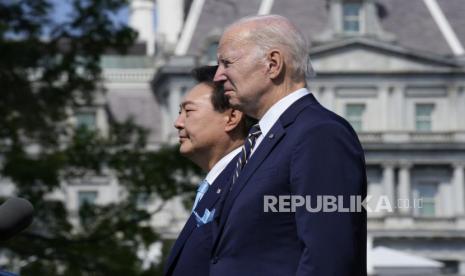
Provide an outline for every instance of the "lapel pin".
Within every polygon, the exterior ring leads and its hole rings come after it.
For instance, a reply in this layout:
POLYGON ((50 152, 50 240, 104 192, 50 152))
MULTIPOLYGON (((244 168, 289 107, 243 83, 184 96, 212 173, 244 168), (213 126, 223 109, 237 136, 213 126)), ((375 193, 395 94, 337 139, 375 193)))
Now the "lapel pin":
POLYGON ((271 133, 268 137, 270 138, 268 139, 273 139, 274 138, 274 134, 271 133))
POLYGON ((219 187, 216 192, 218 195, 221 191, 221 189, 219 187))

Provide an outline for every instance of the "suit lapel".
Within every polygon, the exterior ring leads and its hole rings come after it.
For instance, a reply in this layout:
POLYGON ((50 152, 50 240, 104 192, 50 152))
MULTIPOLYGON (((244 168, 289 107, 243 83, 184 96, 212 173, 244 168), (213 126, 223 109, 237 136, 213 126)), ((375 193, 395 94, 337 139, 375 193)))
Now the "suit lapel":
MULTIPOLYGON (((195 210, 201 216, 207 207, 210 211, 213 208, 223 192, 229 187, 228 182, 231 178, 236 158, 234 158, 220 174, 214 182, 212 183, 207 192, 202 198, 197 206, 195 210)), ((197 223, 194 215, 191 214, 186 223, 174 245, 172 249, 169 257, 166 263, 166 271, 169 271, 180 253, 185 243, 194 229, 196 228, 197 223)))
POLYGON ((224 196, 221 210, 219 226, 216 235, 214 235, 214 247, 214 252, 222 232, 230 210, 233 203, 236 198, 245 186, 248 180, 254 172, 269 154, 273 148, 285 134, 284 130, 279 122, 277 122, 270 131, 260 144, 251 157, 248 161, 246 166, 242 170, 236 183, 233 185, 232 190, 225 194, 224 196), (269 136, 272 134, 271 138, 269 136))

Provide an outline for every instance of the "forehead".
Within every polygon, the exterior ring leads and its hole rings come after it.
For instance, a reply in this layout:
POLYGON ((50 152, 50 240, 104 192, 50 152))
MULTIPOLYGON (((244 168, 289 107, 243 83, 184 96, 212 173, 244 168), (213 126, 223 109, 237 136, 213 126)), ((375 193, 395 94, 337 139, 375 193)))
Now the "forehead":
POLYGON ((209 104, 212 105, 211 102, 211 96, 214 90, 212 86, 205 83, 200 83, 196 85, 185 95, 182 105, 183 104, 189 104, 189 103, 201 105, 209 104))
POLYGON ((218 49, 218 53, 220 56, 233 51, 238 52, 242 52, 246 48, 253 46, 249 41, 250 29, 244 28, 247 26, 238 26, 236 27, 232 27, 225 32, 221 38, 219 44, 218 49))

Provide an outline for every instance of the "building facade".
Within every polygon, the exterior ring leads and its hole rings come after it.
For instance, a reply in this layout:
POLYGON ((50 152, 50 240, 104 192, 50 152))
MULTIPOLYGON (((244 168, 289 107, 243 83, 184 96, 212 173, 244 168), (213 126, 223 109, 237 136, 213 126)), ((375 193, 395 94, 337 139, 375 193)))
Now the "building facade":
MULTIPOLYGON (((163 143, 174 143, 178 134, 173 126, 182 97, 194 84, 189 72, 194 66, 216 63, 216 48, 222 32, 227 25, 244 16, 260 14, 279 14, 290 18, 304 33, 311 43, 309 54, 316 74, 308 79, 309 89, 325 107, 346 118, 356 130, 365 150, 368 180, 369 206, 372 210, 368 214, 369 250, 377 259, 369 256, 369 272, 376 275, 465 275, 465 16, 465 6, 462 0, 290 0, 283 1, 261 0, 132 0, 129 22, 140 34, 138 43, 127 56, 106 55, 103 60, 105 84, 108 91, 106 102, 90 111, 86 110, 76 116, 77 122, 105 128, 105 118, 123 119, 133 115, 136 122, 151 130, 148 147, 155 150, 163 143), (389 202, 390 208, 376 208, 381 201, 383 207, 389 202)), ((188 215, 179 199, 173 199, 153 221, 154 227, 161 229, 166 238, 176 238, 188 215)), ((81 200, 101 201, 117 200, 119 193, 105 191, 106 185, 86 185, 73 183, 65 193, 68 202, 77 209, 81 200)), ((118 185, 110 181, 109 185, 118 185)))
POLYGON ((309 52, 316 75, 308 79, 309 88, 319 101, 327 108, 346 118, 356 130, 365 150, 370 200, 368 206, 373 209, 369 214, 369 233, 373 249, 384 248, 439 262, 441 266, 432 265, 427 269, 400 264, 371 263, 370 272, 379 275, 427 275, 441 272, 445 275, 465 275, 465 86, 465 21, 461 16, 465 11, 465 5, 459 0, 369 0, 255 1, 194 1, 179 3, 189 6, 184 22, 175 45, 154 47, 162 51, 163 60, 157 68, 152 83, 152 89, 161 111, 160 140, 169 141, 177 136, 172 124, 177 115, 179 101, 192 84, 187 72, 194 66, 202 64, 215 64, 219 37, 226 26, 240 17, 259 14, 281 14, 294 21, 312 43, 309 52), (376 210, 377 204, 389 200, 391 210, 376 210))

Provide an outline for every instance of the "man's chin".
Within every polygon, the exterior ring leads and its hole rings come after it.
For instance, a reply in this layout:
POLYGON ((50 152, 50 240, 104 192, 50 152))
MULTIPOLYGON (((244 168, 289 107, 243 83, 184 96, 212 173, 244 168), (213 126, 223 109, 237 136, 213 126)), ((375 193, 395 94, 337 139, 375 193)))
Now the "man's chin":
POLYGON ((190 153, 189 151, 184 151, 180 149, 179 152, 182 156, 187 157, 191 154, 190 153))
POLYGON ((241 104, 240 104, 239 100, 235 97, 228 97, 228 101, 230 106, 236 109, 240 109, 241 104))
POLYGON ((238 110, 243 111, 243 105, 237 100, 229 100, 229 105, 233 108, 238 110))
POLYGON ((181 144, 179 148, 179 153, 182 155, 187 157, 188 156, 191 154, 191 148, 190 150, 187 146, 186 148, 186 145, 181 144))

